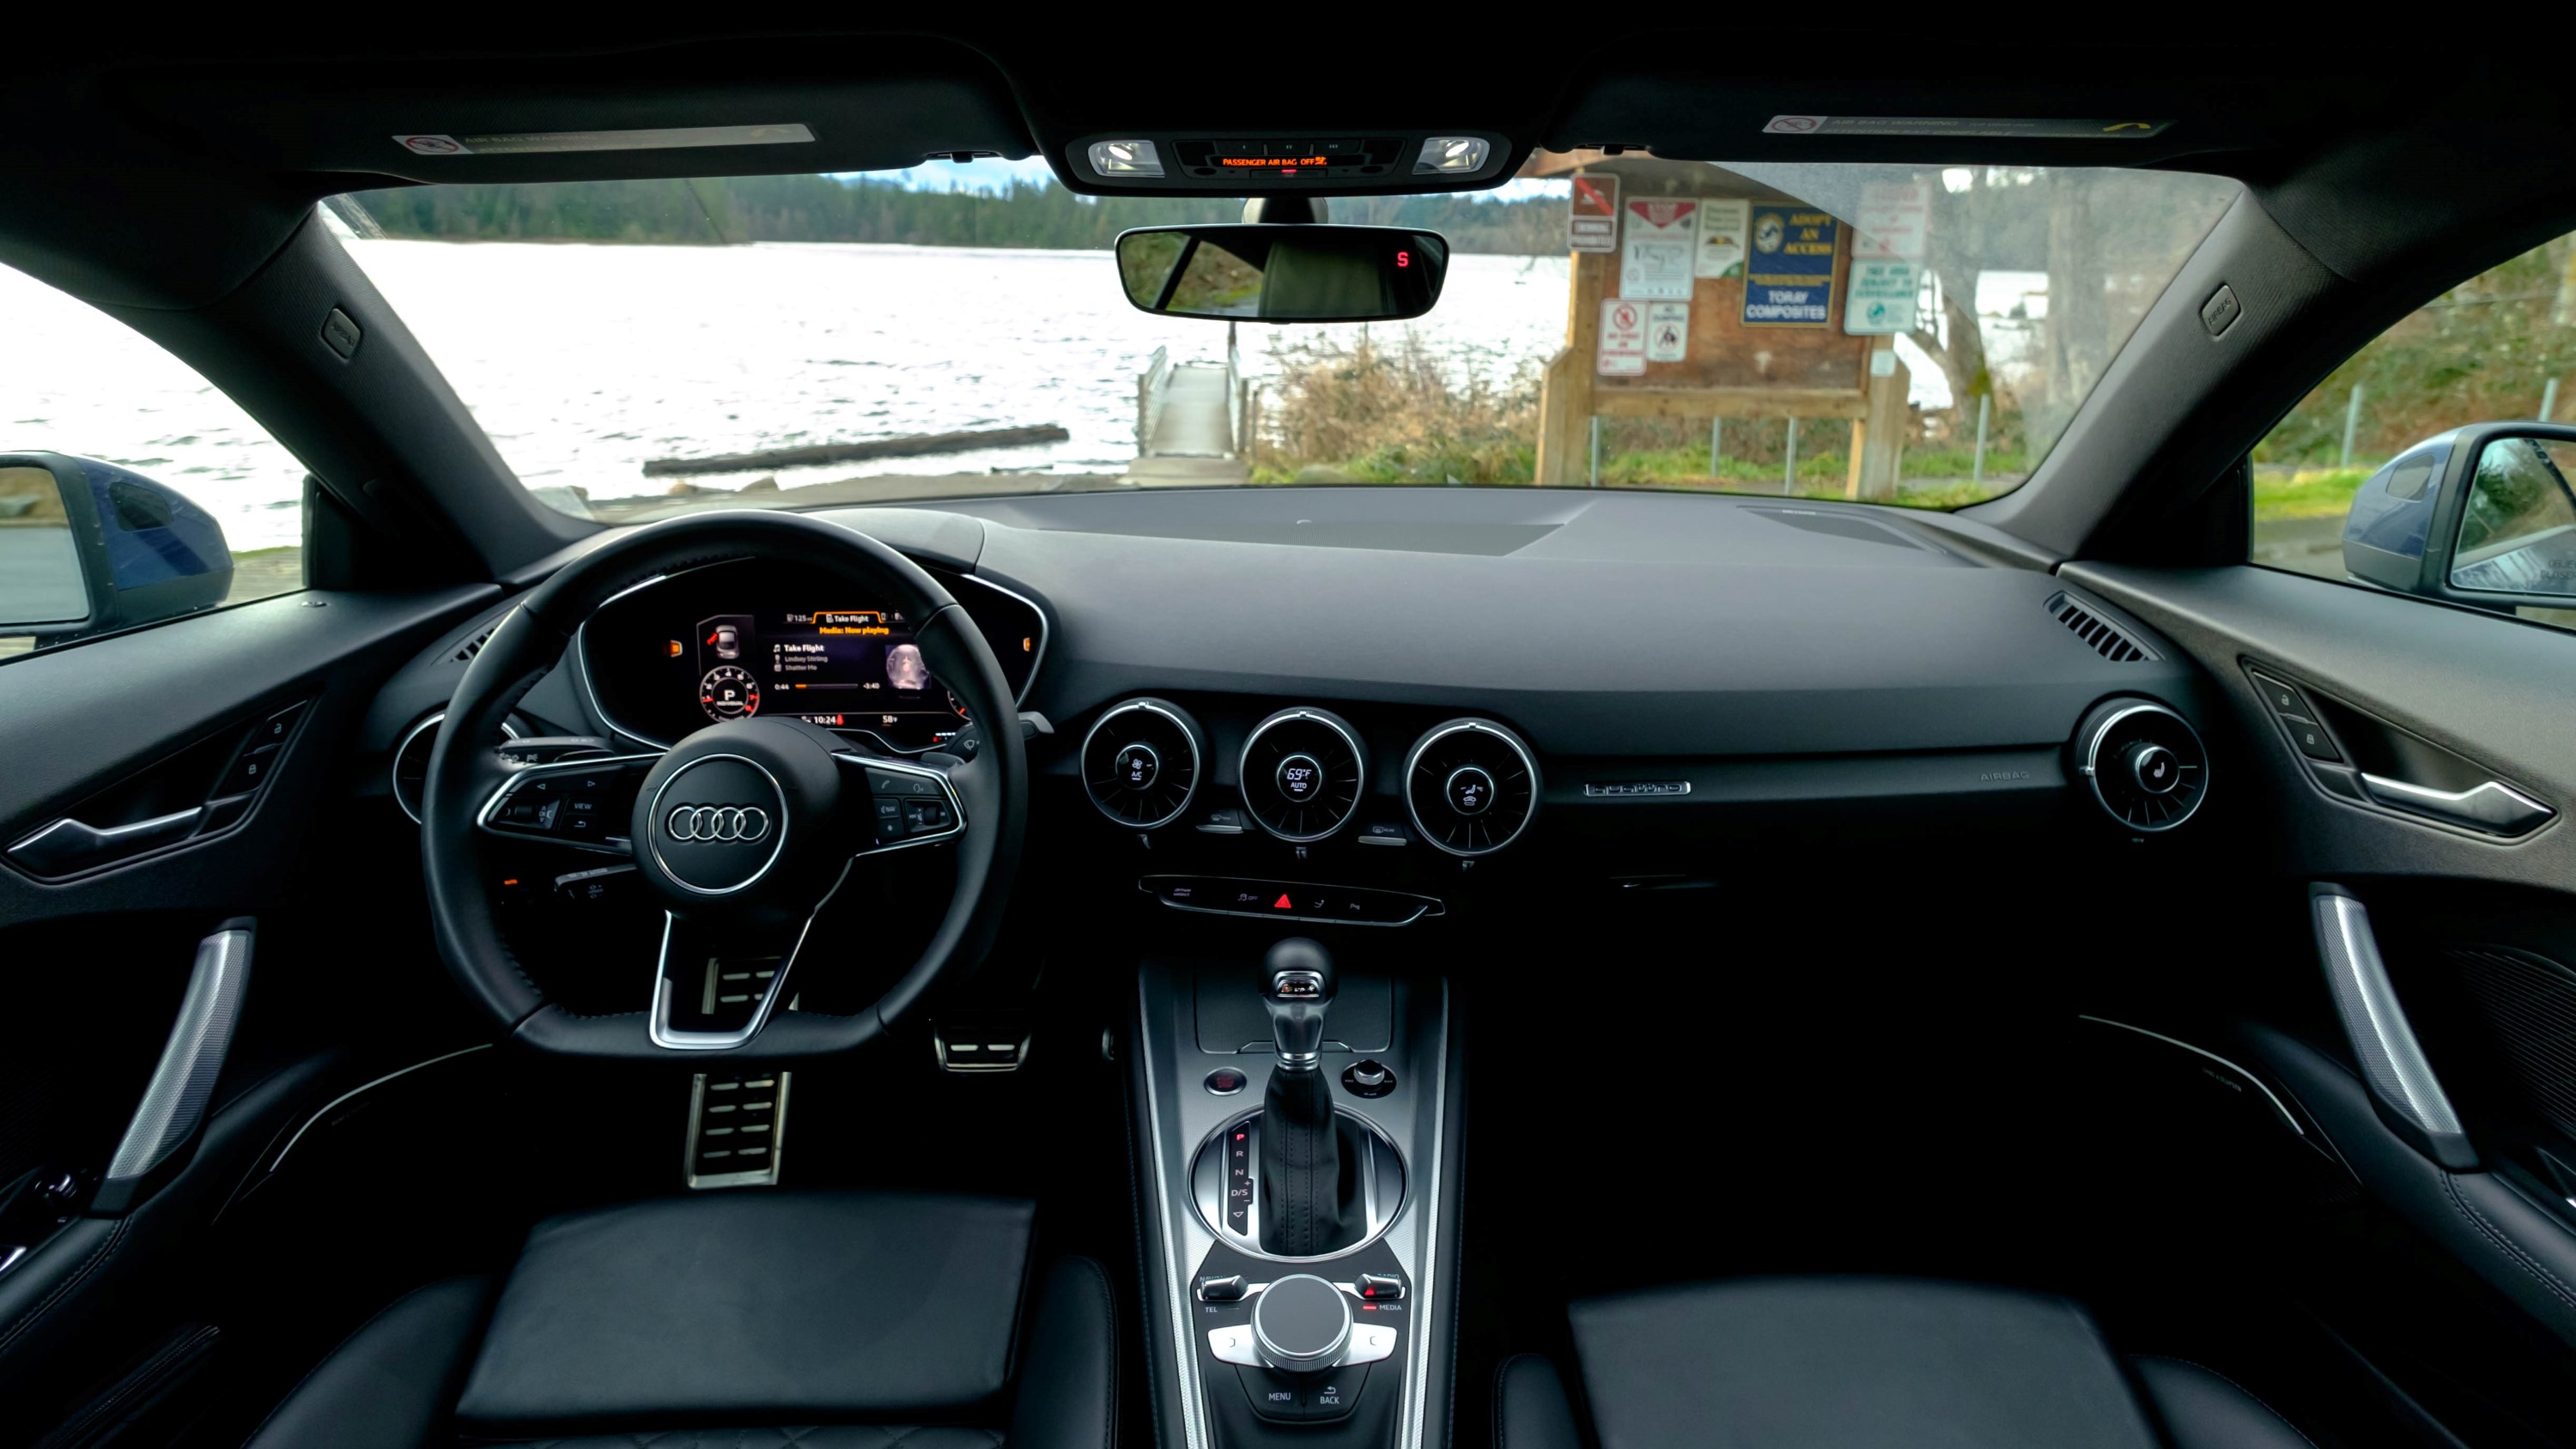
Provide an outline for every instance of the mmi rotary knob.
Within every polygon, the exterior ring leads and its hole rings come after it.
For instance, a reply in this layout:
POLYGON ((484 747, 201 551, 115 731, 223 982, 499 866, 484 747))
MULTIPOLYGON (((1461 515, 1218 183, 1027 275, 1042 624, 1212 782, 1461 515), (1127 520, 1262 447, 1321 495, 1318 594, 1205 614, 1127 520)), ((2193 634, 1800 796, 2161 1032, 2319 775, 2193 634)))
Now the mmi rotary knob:
POLYGON ((1276 1280, 1259 1296, 1251 1316, 1256 1348, 1261 1359, 1273 1368, 1289 1373, 1325 1371, 1337 1365, 1350 1341, 1353 1319, 1347 1297, 1333 1284, 1314 1274, 1292 1274, 1276 1280))

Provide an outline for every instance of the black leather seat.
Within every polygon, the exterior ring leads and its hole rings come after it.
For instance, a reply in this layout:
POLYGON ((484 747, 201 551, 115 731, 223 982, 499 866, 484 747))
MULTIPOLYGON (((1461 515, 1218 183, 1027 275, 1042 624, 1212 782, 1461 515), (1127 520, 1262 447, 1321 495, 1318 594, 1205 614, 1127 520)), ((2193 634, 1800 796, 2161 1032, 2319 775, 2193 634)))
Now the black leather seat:
POLYGON ((2217 1372, 2175 1358, 2120 1358, 2083 1307, 2061 1298, 1991 1287, 1895 1279, 1790 1278, 1663 1289, 1576 1304, 1571 1319, 1592 1435, 1587 1439, 1565 1383, 1552 1363, 1532 1355, 1502 1366, 1494 1410, 1500 1449, 1679 1449, 2311 1449, 2315 1448, 2290 1422, 2217 1372))
POLYGON ((507 1279, 452 1279, 410 1293, 360 1328, 294 1390, 250 1440, 251 1449, 371 1449, 439 1444, 743 1448, 766 1444, 817 1449, 990 1449, 1006 1440, 1015 1449, 1109 1449, 1115 1437, 1115 1322, 1108 1278, 1091 1260, 1061 1259, 1030 1281, 1030 1204, 993 1199, 915 1195, 746 1191, 631 1205, 555 1218, 536 1227, 507 1279))

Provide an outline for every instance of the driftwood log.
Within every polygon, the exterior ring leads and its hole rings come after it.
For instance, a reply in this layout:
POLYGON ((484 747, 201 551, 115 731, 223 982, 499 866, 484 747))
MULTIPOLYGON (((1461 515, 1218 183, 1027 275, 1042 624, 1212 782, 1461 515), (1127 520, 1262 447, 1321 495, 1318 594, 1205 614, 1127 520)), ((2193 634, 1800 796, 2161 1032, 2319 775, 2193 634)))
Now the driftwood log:
POLYGON ((833 464, 891 457, 903 457, 1066 442, 1071 434, 1061 426, 1043 425, 895 437, 854 443, 805 446, 699 458, 672 458, 648 460, 641 466, 644 476, 669 476, 724 473, 833 464))

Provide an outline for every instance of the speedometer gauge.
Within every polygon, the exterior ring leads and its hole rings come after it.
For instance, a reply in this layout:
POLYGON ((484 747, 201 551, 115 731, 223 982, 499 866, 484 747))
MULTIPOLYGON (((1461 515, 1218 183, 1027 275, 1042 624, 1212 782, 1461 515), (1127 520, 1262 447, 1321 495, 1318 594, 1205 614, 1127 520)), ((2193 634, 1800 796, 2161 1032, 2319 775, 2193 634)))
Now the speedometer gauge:
POLYGON ((726 665, 710 671, 701 682, 700 691, 701 706, 708 717, 719 722, 748 717, 757 714, 760 704, 759 685, 750 672, 738 666, 726 665))

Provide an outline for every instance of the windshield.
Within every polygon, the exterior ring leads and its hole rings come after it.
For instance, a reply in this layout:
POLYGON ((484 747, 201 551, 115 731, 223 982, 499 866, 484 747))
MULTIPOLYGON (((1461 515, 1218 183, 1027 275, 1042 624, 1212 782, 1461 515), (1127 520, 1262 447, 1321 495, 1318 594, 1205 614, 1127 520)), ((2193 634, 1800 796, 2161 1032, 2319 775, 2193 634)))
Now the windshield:
POLYGON ((2215 177, 2103 169, 1716 165, 1581 152, 1540 155, 1496 193, 1332 199, 1329 220, 1437 230, 1453 245, 1445 291, 1431 314, 1409 323, 1261 326, 1158 317, 1130 306, 1108 247, 1129 226, 1240 220, 1239 201, 1074 197, 1033 169, 981 164, 879 176, 421 187, 335 197, 326 215, 536 497, 573 515, 623 523, 708 504, 798 505, 1136 487, 1350 483, 1633 487, 1846 498, 1949 509, 1999 494, 2026 478, 2238 187, 2215 177))

